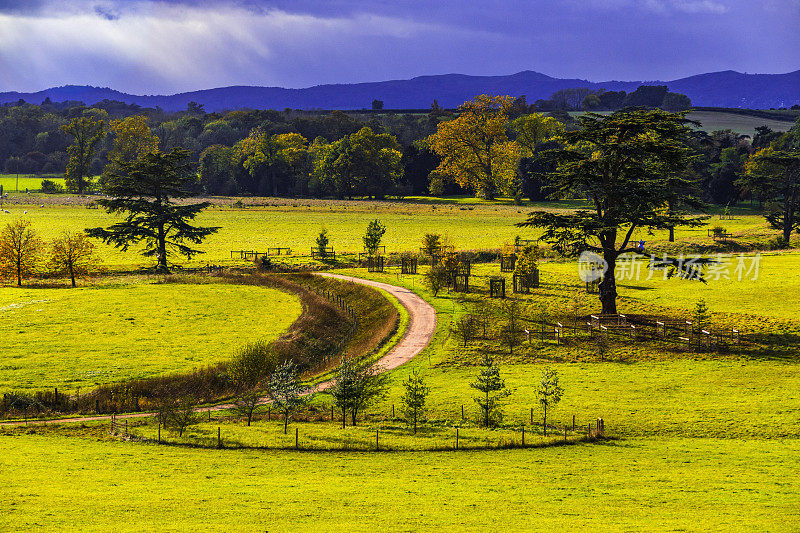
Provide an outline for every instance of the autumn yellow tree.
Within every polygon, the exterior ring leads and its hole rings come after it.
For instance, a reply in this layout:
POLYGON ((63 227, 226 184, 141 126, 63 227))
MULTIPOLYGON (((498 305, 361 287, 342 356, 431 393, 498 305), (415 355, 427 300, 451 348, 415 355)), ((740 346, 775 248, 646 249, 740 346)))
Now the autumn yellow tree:
POLYGON ((69 157, 65 175, 65 180, 68 191, 82 195, 88 184, 91 173, 91 163, 98 144, 105 135, 105 121, 97 120, 90 116, 75 117, 66 125, 61 126, 62 131, 73 137, 73 142, 67 149, 69 157))
POLYGON ((43 244, 29 221, 20 219, 5 226, 0 233, 0 278, 11 279, 16 278, 18 287, 22 285, 22 280, 35 274, 41 258, 43 244))
POLYGON ((537 145, 550 140, 561 134, 564 130, 564 125, 553 117, 549 117, 536 113, 531 113, 520 117, 514 120, 511 125, 517 136, 515 140, 519 146, 523 156, 527 157, 531 157, 537 152, 537 145))
POLYGON ((519 147, 508 138, 509 112, 515 100, 508 96, 496 96, 482 95, 461 105, 457 111, 457 118, 439 124, 436 133, 427 138, 427 144, 442 160, 432 175, 432 179, 452 179, 461 186, 475 191, 480 196, 487 199, 494 199, 499 191, 508 192, 513 183, 518 163, 521 156, 519 147))
POLYGON ((105 186, 110 175, 119 173, 123 164, 138 161, 145 155, 159 151, 159 138, 152 133, 147 123, 148 117, 137 115, 118 120, 112 121, 110 125, 114 138, 113 145, 108 155, 108 164, 105 168, 101 177, 101 185, 105 186))
POLYGON ((70 276, 72 287, 76 287, 76 277, 85 276, 100 265, 100 261, 95 252, 95 246, 84 233, 76 233, 67 231, 52 242, 51 253, 48 264, 49 270, 52 272, 70 276))

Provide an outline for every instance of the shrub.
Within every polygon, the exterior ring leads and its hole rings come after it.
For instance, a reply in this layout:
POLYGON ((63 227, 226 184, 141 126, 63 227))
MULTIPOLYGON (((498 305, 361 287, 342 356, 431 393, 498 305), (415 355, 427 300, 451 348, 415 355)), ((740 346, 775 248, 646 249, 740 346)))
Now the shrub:
POLYGON ((782 250, 788 248, 789 244, 782 235, 776 237, 768 242, 768 248, 771 250, 782 250))
POLYGON ((64 193, 64 187, 60 184, 48 179, 44 179, 41 181, 41 185, 40 189, 42 193, 51 194, 57 194, 64 193))

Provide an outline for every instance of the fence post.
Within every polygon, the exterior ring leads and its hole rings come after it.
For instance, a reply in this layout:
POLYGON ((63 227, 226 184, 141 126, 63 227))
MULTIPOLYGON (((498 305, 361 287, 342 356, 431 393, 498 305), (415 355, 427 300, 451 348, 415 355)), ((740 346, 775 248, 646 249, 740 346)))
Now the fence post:
POLYGON ((221 435, 221 429, 218 425, 218 441, 217 446, 218 448, 222 448, 221 435))
POLYGON ((564 434, 565 444, 567 441, 567 435, 568 427, 569 426, 565 425, 564 430, 564 434))
POLYGON ((379 429, 376 428, 376 451, 379 451, 379 429))
POLYGON ((522 446, 524 449, 525 445, 525 427, 523 422, 522 427, 522 446))
POLYGON ((125 423, 125 435, 128 436, 129 436, 128 427, 128 421, 126 418, 125 423))
POLYGON ((464 406, 462 403, 461 408, 461 412, 462 420, 466 419, 465 418, 464 413, 464 406))
POLYGON ((459 429, 457 426, 456 431, 456 444, 455 449, 458 450, 459 448, 459 429))
POLYGON ((161 441, 161 422, 159 418, 158 427, 158 436, 157 441, 160 445, 161 441))
POLYGON ((576 423, 576 418, 574 414, 573 413, 572 422, 572 427, 573 431, 575 431, 576 423))
POLYGON ((295 449, 299 449, 299 428, 296 427, 296 435, 295 449))
POLYGON ((392 404, 392 419, 396 418, 395 417, 395 406, 396 405, 392 404))
POLYGON ((531 406, 530 411, 530 423, 532 426, 533 422, 533 409, 531 406))

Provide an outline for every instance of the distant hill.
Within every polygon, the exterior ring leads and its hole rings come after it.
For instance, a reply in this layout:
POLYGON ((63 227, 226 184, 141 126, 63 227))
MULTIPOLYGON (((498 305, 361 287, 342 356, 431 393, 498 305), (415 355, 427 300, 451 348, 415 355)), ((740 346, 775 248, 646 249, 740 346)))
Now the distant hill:
POLYGON ((106 88, 87 86, 63 86, 32 93, 0 92, 0 104, 22 100, 38 104, 48 97, 55 102, 78 100, 90 105, 105 99, 121 101, 146 107, 160 107, 168 111, 183 110, 191 100, 203 104, 207 111, 248 108, 269 109, 356 109, 369 108, 373 99, 383 100, 386 109, 427 109, 435 98, 442 107, 453 108, 479 94, 526 95, 529 103, 546 98, 559 89, 582 87, 597 89, 634 91, 639 85, 667 85, 671 91, 687 94, 695 106, 755 108, 789 107, 800 103, 800 70, 785 74, 746 74, 730 71, 703 74, 670 81, 618 81, 594 82, 578 79, 561 79, 530 71, 504 76, 472 76, 457 74, 422 76, 411 79, 367 83, 322 85, 301 89, 288 89, 277 87, 233 86, 168 95, 133 95, 106 88))

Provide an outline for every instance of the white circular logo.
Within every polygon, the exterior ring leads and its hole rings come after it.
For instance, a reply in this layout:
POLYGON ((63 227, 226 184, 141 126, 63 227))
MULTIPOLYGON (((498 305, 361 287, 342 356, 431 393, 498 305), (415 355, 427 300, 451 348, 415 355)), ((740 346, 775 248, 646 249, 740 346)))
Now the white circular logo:
POLYGON ((600 280, 608 269, 608 264, 599 254, 589 251, 585 251, 580 254, 578 261, 578 269, 580 279, 585 282, 592 282, 600 280))

